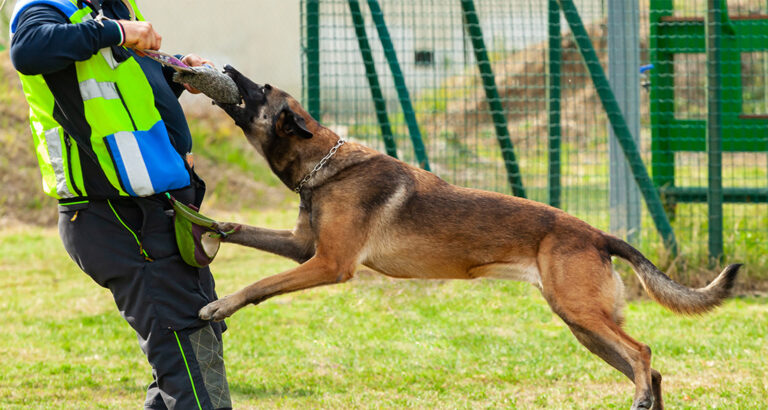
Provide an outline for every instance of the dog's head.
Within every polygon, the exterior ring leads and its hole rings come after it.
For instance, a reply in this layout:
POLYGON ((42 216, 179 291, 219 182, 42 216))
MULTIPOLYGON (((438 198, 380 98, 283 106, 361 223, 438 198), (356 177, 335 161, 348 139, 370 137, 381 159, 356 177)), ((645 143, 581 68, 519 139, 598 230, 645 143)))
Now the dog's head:
POLYGON ((230 66, 226 65, 224 69, 225 73, 231 77, 237 86, 242 97, 243 104, 235 104, 217 103, 235 122, 244 132, 250 143, 265 156, 276 146, 287 145, 290 139, 292 144, 299 140, 312 138, 313 134, 308 125, 307 120, 314 122, 311 118, 295 99, 285 92, 268 84, 260 85, 255 83, 230 66))

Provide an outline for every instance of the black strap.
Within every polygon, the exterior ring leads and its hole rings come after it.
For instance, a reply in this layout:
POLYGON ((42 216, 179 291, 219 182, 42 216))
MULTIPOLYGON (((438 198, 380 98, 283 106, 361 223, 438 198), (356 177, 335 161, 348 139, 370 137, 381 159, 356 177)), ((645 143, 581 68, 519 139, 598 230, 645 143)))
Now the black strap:
POLYGON ((100 0, 92 0, 94 1, 86 0, 78 0, 78 8, 82 8, 82 5, 85 4, 87 5, 93 10, 97 13, 101 13, 101 7, 100 0))

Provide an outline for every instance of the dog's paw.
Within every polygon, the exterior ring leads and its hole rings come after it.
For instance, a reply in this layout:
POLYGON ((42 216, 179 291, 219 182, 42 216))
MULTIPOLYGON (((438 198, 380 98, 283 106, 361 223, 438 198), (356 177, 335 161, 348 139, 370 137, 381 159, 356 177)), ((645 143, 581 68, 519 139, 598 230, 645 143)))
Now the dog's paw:
POLYGON ((647 397, 648 398, 644 398, 641 400, 635 400, 631 408, 631 410, 649 410, 652 408, 653 404, 653 398, 647 397))
POLYGON ((201 319, 205 320, 220 321, 232 315, 237 309, 236 305, 233 302, 228 296, 210 303, 201 309, 198 314, 201 319))
POLYGON ((242 225, 236 223, 226 222, 217 222, 211 227, 222 234, 222 241, 227 241, 230 236, 237 233, 242 229, 242 225))

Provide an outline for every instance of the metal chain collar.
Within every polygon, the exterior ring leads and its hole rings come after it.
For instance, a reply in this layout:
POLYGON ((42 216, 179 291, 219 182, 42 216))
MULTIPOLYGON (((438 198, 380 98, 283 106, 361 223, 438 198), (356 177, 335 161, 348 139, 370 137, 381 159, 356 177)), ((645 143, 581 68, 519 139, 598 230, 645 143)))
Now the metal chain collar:
POLYGON ((336 144, 332 147, 328 153, 317 163, 310 173, 305 176, 294 189, 295 192, 299 193, 303 187, 330 159, 337 151, 346 141, 340 137, 336 144))

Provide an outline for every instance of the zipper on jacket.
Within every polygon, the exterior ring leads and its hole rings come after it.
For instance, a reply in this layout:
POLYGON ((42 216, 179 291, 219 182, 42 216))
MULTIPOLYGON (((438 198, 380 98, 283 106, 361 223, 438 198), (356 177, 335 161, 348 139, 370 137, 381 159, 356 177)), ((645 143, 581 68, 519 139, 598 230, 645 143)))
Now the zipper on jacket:
POLYGON ((122 104, 123 105, 128 116, 132 124, 134 131, 137 131, 138 129, 125 100, 117 84, 115 84, 115 88, 122 104))
POLYGON ((77 195, 78 196, 82 196, 82 193, 75 183, 74 175, 72 169, 72 160, 71 149, 72 143, 69 135, 64 131, 64 140, 66 148, 67 165, 70 182, 77 195))

